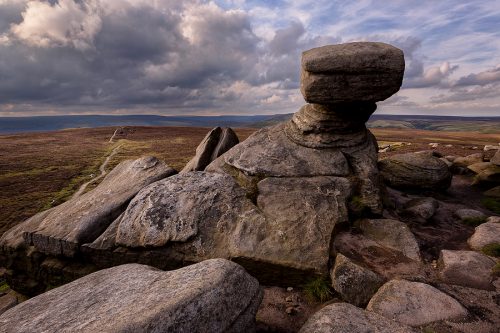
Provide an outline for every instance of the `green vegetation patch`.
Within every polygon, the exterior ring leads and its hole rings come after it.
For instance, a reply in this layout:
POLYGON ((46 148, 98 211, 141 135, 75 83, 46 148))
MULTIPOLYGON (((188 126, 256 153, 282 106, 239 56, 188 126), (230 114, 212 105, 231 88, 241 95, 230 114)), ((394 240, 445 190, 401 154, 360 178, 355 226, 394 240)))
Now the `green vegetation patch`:
POLYGON ((7 283, 8 282, 4 281, 0 283, 0 293, 2 293, 7 291, 11 288, 10 287, 7 283))
POLYGON ((462 223, 467 224, 465 225, 476 227, 483 223, 485 223, 487 219, 487 217, 468 217, 470 218, 466 218, 462 219, 462 223))
POLYGON ((498 263, 492 268, 492 272, 493 276, 498 277, 500 277, 500 263, 498 263))
POLYGON ((492 198, 483 198, 481 202, 485 208, 495 213, 500 214, 500 202, 498 199, 492 198))
POLYGON ((308 282, 304 287, 304 291, 309 299, 319 301, 323 303, 332 298, 333 294, 331 286, 330 281, 324 277, 318 277, 308 282))
POLYGON ((480 250, 485 254, 489 256, 498 257, 500 257, 500 243, 493 243, 485 246, 480 250))

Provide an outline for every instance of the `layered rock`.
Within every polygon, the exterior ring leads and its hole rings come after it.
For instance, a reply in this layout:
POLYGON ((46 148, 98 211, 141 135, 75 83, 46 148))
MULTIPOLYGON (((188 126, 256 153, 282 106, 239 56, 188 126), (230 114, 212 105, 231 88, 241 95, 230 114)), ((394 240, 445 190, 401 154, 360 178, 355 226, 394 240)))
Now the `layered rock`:
MULTIPOLYGON (((153 182, 176 173, 176 171, 154 157, 146 157, 133 161, 124 161, 114 168, 96 188, 77 198, 69 200, 48 212, 33 230, 25 230, 24 236, 27 244, 33 245, 41 252, 52 255, 63 255, 69 257, 74 256, 81 244, 94 241, 124 209, 130 200, 145 186, 153 182)), ((30 228, 36 223, 32 220, 29 224, 30 228)))
POLYGON ((0 331, 5 332, 104 332, 250 332, 255 331, 255 316, 263 294, 256 279, 247 274, 243 268, 236 264, 222 259, 210 260, 175 271, 166 272, 144 265, 130 264, 99 271, 30 299, 0 315, 0 331))

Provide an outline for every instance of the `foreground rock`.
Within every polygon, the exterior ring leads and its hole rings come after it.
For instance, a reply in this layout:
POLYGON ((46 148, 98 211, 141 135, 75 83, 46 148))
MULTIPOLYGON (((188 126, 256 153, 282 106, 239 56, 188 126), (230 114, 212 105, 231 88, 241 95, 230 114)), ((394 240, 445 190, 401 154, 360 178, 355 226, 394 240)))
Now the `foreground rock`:
POLYGON ((181 172, 182 173, 193 171, 203 171, 208 164, 240 142, 235 132, 230 128, 224 128, 216 127, 208 133, 196 149, 196 154, 186 165, 181 172))
POLYGON ((0 318, 0 331, 7 332, 102 332, 252 332, 255 328, 255 314, 262 298, 258 282, 239 266, 229 261, 219 259, 207 261, 175 271, 165 272, 144 265, 130 264, 99 271, 33 298, 5 312, 0 318))
POLYGON ((473 251, 458 251, 442 250, 438 262, 438 266, 440 269, 440 277, 445 283, 454 284, 480 289, 490 290, 494 289, 491 283, 492 281, 492 269, 495 265, 496 262, 492 259, 480 253, 473 251))
MULTIPOLYGON (((26 243, 34 245, 36 249, 44 253, 54 255, 74 256, 81 244, 94 241, 125 208, 129 201, 145 186, 153 182, 176 173, 176 171, 154 157, 144 157, 134 161, 130 160, 122 162, 109 173, 98 187, 75 199, 70 200, 51 210, 45 215, 38 215, 44 217, 33 230, 25 230, 26 243)), ((33 227, 34 222, 29 222, 29 226, 33 227)))
POLYGON ((343 300, 356 306, 365 306, 373 295, 378 289, 385 282, 384 278, 368 269, 361 266, 353 262, 353 261, 341 254, 338 254, 336 258, 335 264, 331 272, 332 285, 335 290, 341 295, 343 300))
POLYGON ((380 173, 384 180, 389 186, 400 189, 431 190, 445 190, 450 186, 452 177, 447 165, 437 157, 433 156, 432 152, 418 152, 416 153, 410 153, 395 155, 382 160, 379 163, 380 173))
POLYGON ((302 57, 301 90, 305 100, 310 103, 326 104, 367 101, 374 102, 384 100, 398 91, 401 85, 405 66, 403 52, 387 43, 358 42, 336 45, 323 46, 304 52, 302 57))
POLYGON ((419 326, 442 320, 459 318, 467 315, 467 311, 459 302, 435 288, 427 284, 416 282, 411 282, 404 280, 392 280, 383 285, 373 297, 367 306, 367 310, 377 313, 386 317, 411 326, 419 326))
POLYGON ((476 227, 473 235, 469 238, 468 243, 472 249, 480 251, 485 246, 492 244, 500 244, 500 223, 494 222, 486 222, 476 227))
POLYGON ((392 333, 396 332, 401 333, 417 332, 410 327, 406 326, 373 312, 369 312, 347 303, 336 303, 324 307, 313 315, 300 330, 301 333, 343 333, 347 332, 354 333, 392 333))

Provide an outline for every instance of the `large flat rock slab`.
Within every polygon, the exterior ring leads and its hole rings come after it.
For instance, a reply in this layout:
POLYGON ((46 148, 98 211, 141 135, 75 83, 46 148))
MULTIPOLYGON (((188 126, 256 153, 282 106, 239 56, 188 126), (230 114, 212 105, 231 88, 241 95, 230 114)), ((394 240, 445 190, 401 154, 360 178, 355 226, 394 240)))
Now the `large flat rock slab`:
POLYGON ((418 332, 410 327, 396 322, 378 314, 367 311, 347 303, 336 303, 324 307, 313 315, 304 325, 301 329, 299 333, 344 333, 348 332, 353 333, 392 333, 396 332, 401 333, 418 332))
POLYGON ((125 208, 129 201, 144 187, 156 181, 176 173, 176 171, 154 157, 145 157, 135 160, 129 160, 122 162, 110 172, 99 186, 77 198, 69 200, 53 209, 44 217, 35 230, 26 230, 25 239, 28 244, 32 244, 41 252, 53 255, 62 255, 70 257, 74 256, 81 244, 94 241, 125 208))
POLYGON ((348 163, 342 152, 337 149, 315 149, 302 146, 291 141, 286 135, 284 131, 284 123, 279 125, 262 129, 252 135, 243 142, 234 147, 223 156, 225 163, 243 172, 248 175, 257 176, 280 177, 337 176, 347 176, 350 171, 348 163))
POLYGON ((398 91, 402 83, 405 65, 403 52, 398 48, 384 43, 366 42, 356 42, 350 43, 324 46, 305 51, 302 56, 301 91, 305 100, 310 103, 327 104, 353 102, 363 102, 367 101, 374 102, 384 100, 398 91))
POLYGON ((241 266, 223 259, 210 260, 174 271, 164 272, 145 265, 133 264, 119 266, 99 271, 30 299, 0 315, 0 331, 5 332, 31 333, 36 332, 211 332, 252 332, 255 328, 255 314, 261 301, 262 295, 258 282, 245 271, 241 266))

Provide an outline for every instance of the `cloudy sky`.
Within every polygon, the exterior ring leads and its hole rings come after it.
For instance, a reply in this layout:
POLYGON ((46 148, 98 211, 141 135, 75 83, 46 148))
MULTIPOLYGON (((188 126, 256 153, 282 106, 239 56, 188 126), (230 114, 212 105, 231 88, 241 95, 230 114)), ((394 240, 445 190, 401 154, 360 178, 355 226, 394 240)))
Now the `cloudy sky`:
POLYGON ((0 0, 0 116, 67 114, 201 114, 270 114, 295 112, 304 102, 298 89, 300 56, 302 51, 321 45, 355 41, 380 41, 390 43, 405 50, 406 70, 402 89, 398 94, 379 104, 379 113, 450 115, 500 115, 500 0, 431 0, 368 1, 306 0, 225 0, 209 1, 187 0, 52 0, 47 1, 0 0))

